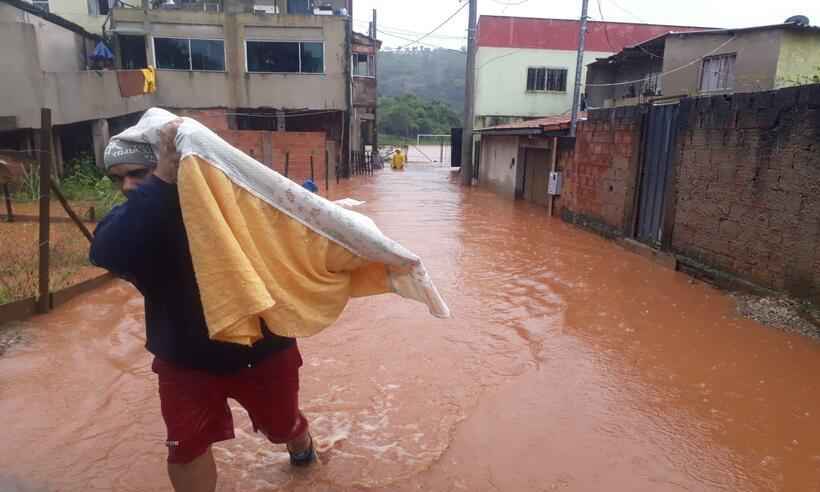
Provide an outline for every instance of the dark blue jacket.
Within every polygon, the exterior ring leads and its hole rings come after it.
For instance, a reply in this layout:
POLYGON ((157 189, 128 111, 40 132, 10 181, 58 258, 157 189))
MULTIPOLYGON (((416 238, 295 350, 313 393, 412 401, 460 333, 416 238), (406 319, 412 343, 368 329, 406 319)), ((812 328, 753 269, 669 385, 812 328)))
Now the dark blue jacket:
POLYGON ((134 284, 144 296, 147 338, 146 348, 160 359, 186 367, 217 373, 231 372, 254 364, 274 352, 292 345, 294 340, 273 335, 263 326, 264 338, 251 347, 213 341, 209 337, 189 249, 176 186, 152 176, 139 188, 129 193, 127 202, 113 209, 97 226, 90 252, 91 262, 134 284))

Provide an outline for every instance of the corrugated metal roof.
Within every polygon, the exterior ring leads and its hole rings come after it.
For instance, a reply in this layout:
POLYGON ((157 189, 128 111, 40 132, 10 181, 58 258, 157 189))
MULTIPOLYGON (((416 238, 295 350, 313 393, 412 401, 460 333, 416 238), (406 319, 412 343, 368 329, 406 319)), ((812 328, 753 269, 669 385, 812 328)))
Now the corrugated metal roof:
MULTIPOLYGON (((497 132, 521 130, 556 131, 569 128, 571 121, 571 115, 559 115, 533 119, 520 122, 507 124, 484 128, 477 130, 478 133, 491 132, 497 132)), ((579 121, 586 120, 586 113, 582 111, 579 115, 579 121)))
MULTIPOLYGON (((573 20, 491 16, 480 17, 478 29, 478 47, 524 48, 560 50, 577 50, 578 44, 579 20, 573 20)), ((609 52, 616 52, 627 46, 636 44, 672 31, 686 31, 707 29, 702 27, 658 25, 631 23, 589 21, 585 48, 590 51, 609 52)))
POLYGON ((820 26, 803 26, 793 23, 784 23, 782 24, 778 24, 740 28, 711 29, 679 32, 675 31, 671 32, 670 35, 682 36, 687 35, 720 34, 730 34, 779 29, 786 29, 802 31, 820 32, 820 26))
POLYGON ((606 58, 600 58, 591 64, 606 64, 621 59, 631 51, 635 50, 646 51, 642 49, 659 42, 670 36, 679 36, 683 37, 695 35, 720 34, 731 35, 740 33, 761 31, 779 29, 786 29, 802 31, 820 32, 820 27, 816 26, 802 26, 792 23, 780 24, 731 29, 710 29, 680 32, 676 31, 669 32, 633 45, 626 46, 618 53, 606 58))

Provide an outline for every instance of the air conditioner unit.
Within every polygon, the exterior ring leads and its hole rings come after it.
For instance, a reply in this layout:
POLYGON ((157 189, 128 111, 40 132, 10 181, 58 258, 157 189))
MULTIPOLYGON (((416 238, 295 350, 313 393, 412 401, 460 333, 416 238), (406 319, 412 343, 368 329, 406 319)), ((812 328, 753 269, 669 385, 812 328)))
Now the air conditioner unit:
POLYGON ((278 6, 274 5, 253 5, 253 11, 256 15, 256 13, 262 14, 275 15, 279 14, 278 6))

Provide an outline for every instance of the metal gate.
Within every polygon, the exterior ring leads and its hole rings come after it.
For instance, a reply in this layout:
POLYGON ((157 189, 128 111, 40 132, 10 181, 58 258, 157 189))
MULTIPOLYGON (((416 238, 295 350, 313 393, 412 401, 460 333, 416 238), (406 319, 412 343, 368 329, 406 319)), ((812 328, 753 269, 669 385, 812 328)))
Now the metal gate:
POLYGON ((645 121, 645 137, 643 145, 643 161, 640 179, 636 234, 636 239, 654 246, 660 246, 662 236, 666 191, 672 164, 672 154, 675 147, 676 133, 676 122, 679 109, 679 104, 665 104, 651 107, 649 114, 645 121))

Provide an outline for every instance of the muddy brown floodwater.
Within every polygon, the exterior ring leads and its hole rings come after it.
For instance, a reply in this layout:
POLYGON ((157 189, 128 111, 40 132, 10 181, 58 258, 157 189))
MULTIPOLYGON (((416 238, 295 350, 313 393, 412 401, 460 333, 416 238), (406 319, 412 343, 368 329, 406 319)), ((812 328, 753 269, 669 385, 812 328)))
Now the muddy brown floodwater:
MULTIPOLYGON (((421 305, 390 296, 354 301, 334 328, 303 342, 302 404, 319 442, 321 464, 307 470, 291 470, 284 451, 252 433, 244 411, 236 407, 237 439, 216 446, 221 491, 317 490, 618 491, 818 491, 820 476, 820 344, 737 318, 729 296, 622 250, 612 243, 544 216, 543 208, 503 200, 485 190, 462 190, 446 169, 412 164, 405 173, 384 172, 342 184, 333 195, 368 201, 362 208, 388 234, 422 255, 456 317, 437 321, 421 305)), ((169 489, 164 467, 164 432, 150 356, 144 351, 142 300, 131 287, 118 282, 26 324, 26 341, 0 357, 0 490, 157 491, 169 489)))

